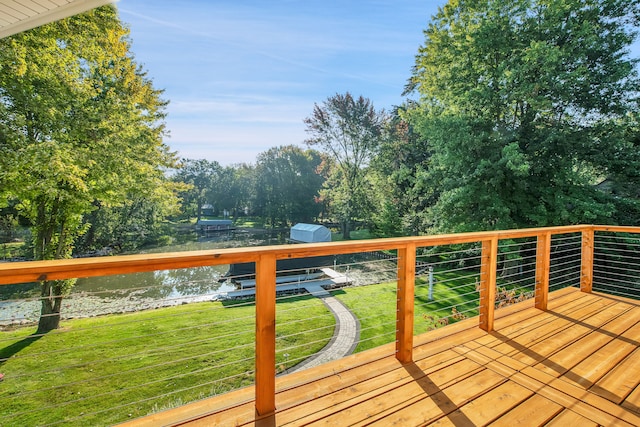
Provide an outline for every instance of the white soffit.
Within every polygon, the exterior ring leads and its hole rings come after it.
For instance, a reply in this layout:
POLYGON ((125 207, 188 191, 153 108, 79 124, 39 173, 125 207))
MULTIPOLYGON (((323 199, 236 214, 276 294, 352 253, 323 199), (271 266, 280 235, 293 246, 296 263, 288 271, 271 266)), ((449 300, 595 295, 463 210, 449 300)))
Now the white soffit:
POLYGON ((2 38, 42 25, 68 17, 73 15, 78 14, 114 1, 115 0, 0 0, 0 38, 2 38))

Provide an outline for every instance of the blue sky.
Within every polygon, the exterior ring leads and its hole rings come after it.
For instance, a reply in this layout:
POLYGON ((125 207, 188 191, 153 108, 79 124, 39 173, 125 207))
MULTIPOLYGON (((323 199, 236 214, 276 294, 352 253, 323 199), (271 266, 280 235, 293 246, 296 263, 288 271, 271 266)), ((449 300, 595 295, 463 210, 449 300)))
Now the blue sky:
POLYGON ((121 19, 130 27, 134 55, 153 80, 156 88, 165 90, 164 98, 169 100, 167 124, 171 136, 165 142, 182 157, 214 160, 224 165, 244 162, 255 163, 256 155, 274 146, 293 144, 304 147, 306 135, 303 119, 311 114, 314 105, 337 93, 351 92, 355 96, 362 95, 371 99, 376 108, 389 110, 402 102, 401 94, 411 71, 417 51, 424 39, 423 32, 431 17, 446 0, 273 0, 269 1, 217 0, 119 0, 117 4, 121 19))

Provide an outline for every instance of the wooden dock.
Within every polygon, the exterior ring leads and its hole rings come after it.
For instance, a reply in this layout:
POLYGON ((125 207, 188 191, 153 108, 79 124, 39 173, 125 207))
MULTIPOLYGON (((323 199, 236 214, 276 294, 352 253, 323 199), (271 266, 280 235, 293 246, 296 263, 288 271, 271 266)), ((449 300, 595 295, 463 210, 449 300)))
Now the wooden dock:
MULTIPOLYGON (((303 292, 307 292, 307 288, 314 288, 318 286, 325 288, 333 288, 349 284, 348 277, 329 268, 322 268, 320 273, 314 273, 299 275, 285 275, 276 277, 276 293, 303 292)), ((240 287, 239 290, 229 292, 225 295, 230 298, 245 298, 255 296, 256 290, 256 279, 237 280, 240 287)))

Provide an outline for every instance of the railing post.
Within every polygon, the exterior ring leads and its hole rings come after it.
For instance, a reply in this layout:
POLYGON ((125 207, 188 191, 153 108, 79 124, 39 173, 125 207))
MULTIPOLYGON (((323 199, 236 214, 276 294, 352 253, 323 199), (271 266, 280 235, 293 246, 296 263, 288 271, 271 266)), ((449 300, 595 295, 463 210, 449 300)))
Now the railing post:
POLYGON ((582 234, 582 243, 581 272, 580 288, 582 292, 592 293, 593 277, 594 244, 594 231, 593 227, 583 229, 582 234))
POLYGON ((270 414, 275 411, 275 341, 276 335, 275 326, 276 306, 275 308, 276 259, 274 254, 262 254, 256 264, 256 337, 255 402, 256 413, 261 416, 270 414))
POLYGON ((543 232, 537 236, 536 259, 535 286, 535 307, 542 310, 547 310, 549 289, 550 258, 551 248, 551 232, 543 232))
POLYGON ((403 247, 398 249, 397 314, 396 353, 396 358, 403 363, 407 363, 412 361, 412 356, 414 328, 414 308, 415 274, 416 250, 416 243, 410 243, 403 247))
POLYGON ((494 330, 494 318, 496 291, 497 265, 498 243, 498 238, 494 237, 489 240, 482 241, 481 267, 480 278, 480 322, 479 324, 480 328, 488 332, 494 330))

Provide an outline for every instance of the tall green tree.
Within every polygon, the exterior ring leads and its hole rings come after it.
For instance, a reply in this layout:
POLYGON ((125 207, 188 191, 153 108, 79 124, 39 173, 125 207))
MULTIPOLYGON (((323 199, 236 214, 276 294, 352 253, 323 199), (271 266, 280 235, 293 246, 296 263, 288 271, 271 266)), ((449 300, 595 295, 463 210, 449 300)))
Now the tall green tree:
POLYGON ((326 195, 334 211, 340 219, 344 238, 349 240, 352 220, 367 211, 366 207, 370 205, 369 200, 370 186, 367 182, 366 175, 371 161, 377 152, 384 138, 384 130, 388 119, 384 110, 376 110, 370 100, 361 96, 355 99, 348 91, 345 95, 339 94, 330 97, 320 105, 315 103, 313 113, 303 121, 308 126, 306 130, 310 136, 305 142, 310 146, 316 146, 332 159, 332 170, 326 195))
POLYGON ((405 234, 417 235, 429 228, 429 219, 426 212, 436 199, 439 191, 438 187, 425 187, 423 178, 431 156, 431 151, 427 140, 418 133, 401 117, 406 110, 411 107, 411 103, 394 109, 389 124, 388 136, 383 143, 377 156, 372 164, 378 178, 375 191, 379 198, 373 219, 374 233, 377 228, 381 237, 405 234))
POLYGON ((225 167, 228 172, 224 175, 229 177, 230 183, 227 195, 230 199, 229 205, 234 209, 234 215, 248 214, 249 216, 253 210, 253 201, 255 200, 256 182, 256 170, 255 165, 244 163, 225 167))
POLYGON ((182 166, 174 176, 174 180, 188 185, 188 187, 181 193, 184 211, 192 211, 195 215, 198 221, 201 219, 203 206, 208 203, 212 203, 214 198, 214 193, 219 183, 223 169, 219 163, 215 161, 210 161, 203 159, 184 159, 182 166))
POLYGON ((630 165, 636 155, 625 132, 638 109, 637 96, 639 84, 635 60, 628 57, 628 48, 635 38, 639 13, 637 0, 501 0, 459 1, 450 0, 432 19, 425 33, 425 42, 419 50, 407 91, 420 94, 420 102, 404 116, 429 144, 432 154, 417 185, 441 190, 429 213, 434 227, 439 230, 455 231, 590 222, 610 222, 616 212, 617 200, 595 186, 610 175, 613 163, 630 165))
POLYGON ((292 145, 272 148, 258 155, 256 165, 255 209, 273 226, 287 226, 299 222, 311 222, 317 217, 321 210, 321 206, 317 201, 325 178, 318 172, 323 160, 321 154, 314 150, 305 150, 292 145))
MULTIPOLYGON (((130 50, 128 31, 120 22, 114 7, 106 6, 95 10, 0 40, 0 200, 10 200, 32 224, 34 258, 38 260, 67 258, 72 255, 75 241, 91 226, 82 219, 99 205, 123 205, 131 193, 143 197, 172 199, 173 190, 165 184, 164 169, 173 166, 174 156, 163 143, 165 103, 144 72, 136 63, 130 50)), ((42 284, 42 307, 38 333, 44 333, 58 327, 62 299, 74 282, 44 280, 42 284)))

